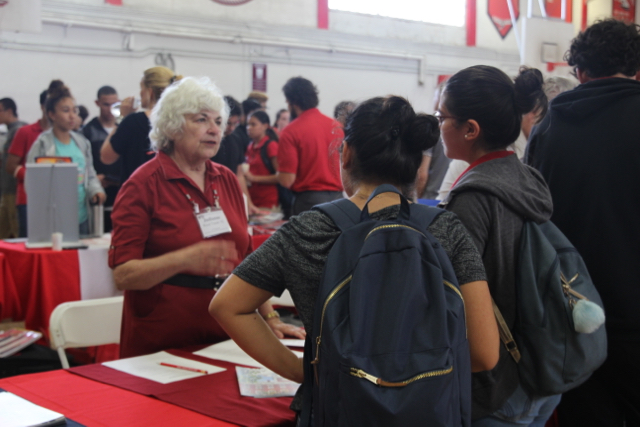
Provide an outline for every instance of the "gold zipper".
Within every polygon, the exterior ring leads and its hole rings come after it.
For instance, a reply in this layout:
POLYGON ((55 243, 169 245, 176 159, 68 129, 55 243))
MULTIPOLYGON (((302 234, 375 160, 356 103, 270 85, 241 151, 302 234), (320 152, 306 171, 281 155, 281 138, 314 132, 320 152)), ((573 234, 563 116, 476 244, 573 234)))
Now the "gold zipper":
POLYGON ((383 229, 396 228, 405 228, 414 231, 423 235, 425 234, 422 232, 412 227, 400 224, 387 224, 389 225, 385 225, 376 227, 370 231, 367 235, 364 240, 366 241, 370 236, 370 235, 376 231, 383 229))
POLYGON ((350 374, 356 377, 365 379, 379 386, 386 387, 403 387, 411 383, 422 379, 445 375, 450 373, 454 370, 452 365, 449 368, 431 371, 420 374, 406 380, 398 382, 390 382, 374 376, 360 369, 354 368, 350 368, 350 374))
MULTIPOLYGON (((310 363, 316 366, 319 362, 319 353, 322 335, 324 318, 325 314, 328 304, 331 300, 345 285, 351 281, 352 277, 351 275, 342 282, 336 286, 328 296, 323 306, 320 323, 320 330, 319 334, 316 339, 316 355, 315 359, 310 363)), ((316 369, 316 381, 317 379, 317 367, 313 367, 316 369)))

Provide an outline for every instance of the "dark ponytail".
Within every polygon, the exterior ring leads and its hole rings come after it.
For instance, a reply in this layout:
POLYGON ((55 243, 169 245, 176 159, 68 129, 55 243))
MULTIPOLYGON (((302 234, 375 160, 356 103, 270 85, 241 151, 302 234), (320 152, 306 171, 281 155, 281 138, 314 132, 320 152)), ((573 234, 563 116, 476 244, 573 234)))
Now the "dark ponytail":
POLYGON ((345 141, 355 152, 354 166, 349 171, 350 179, 357 182, 364 181, 372 183, 390 183, 398 186, 405 195, 410 195, 413 187, 418 169, 422 161, 422 153, 436 144, 439 138, 438 120, 434 117, 424 114, 416 114, 412 106, 406 99, 396 96, 390 96, 385 98, 379 97, 362 102, 349 116, 345 126, 345 141))
POLYGON ((448 80, 444 92, 445 105, 450 114, 456 117, 459 123, 472 119, 478 122, 481 130, 482 142, 486 150, 493 150, 504 149, 518 138, 521 130, 522 115, 538 109, 546 112, 547 101, 542 89, 543 81, 542 75, 539 70, 530 68, 522 67, 520 73, 515 82, 500 70, 494 67, 481 65, 467 68, 457 73, 448 80))
POLYGON ((45 110, 48 112, 55 112, 55 108, 58 103, 63 99, 72 97, 69 88, 60 80, 53 80, 50 84, 47 93, 47 97, 45 103, 45 110))

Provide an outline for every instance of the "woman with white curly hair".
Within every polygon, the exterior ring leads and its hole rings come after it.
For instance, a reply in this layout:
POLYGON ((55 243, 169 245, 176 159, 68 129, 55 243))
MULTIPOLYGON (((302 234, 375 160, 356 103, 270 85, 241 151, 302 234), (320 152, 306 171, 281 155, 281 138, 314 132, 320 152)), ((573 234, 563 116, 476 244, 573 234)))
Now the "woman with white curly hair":
MULTIPOLYGON (((218 151, 228 114, 228 108, 218 88, 208 79, 187 77, 168 87, 152 111, 150 139, 158 155, 138 169, 123 186, 115 203, 112 216, 114 228, 109 258, 117 288, 125 291, 120 356, 127 357, 156 352, 164 349, 219 342, 228 338, 223 329, 207 313, 208 303, 216 292, 220 277, 226 277, 252 249, 247 229, 247 219, 244 201, 236 176, 229 170, 209 160, 218 151)), ((267 301, 258 310, 274 332, 281 337, 285 334, 304 337, 299 329, 283 324, 267 301)))

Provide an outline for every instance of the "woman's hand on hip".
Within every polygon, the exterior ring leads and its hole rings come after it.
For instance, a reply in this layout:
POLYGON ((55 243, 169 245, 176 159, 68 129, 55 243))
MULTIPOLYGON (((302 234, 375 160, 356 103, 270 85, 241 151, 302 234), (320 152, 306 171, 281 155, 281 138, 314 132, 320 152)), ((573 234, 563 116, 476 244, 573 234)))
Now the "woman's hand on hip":
POLYGON ((206 240, 187 247, 182 250, 182 254, 186 265, 185 272, 194 275, 204 276, 227 275, 231 273, 240 260, 234 243, 230 241, 216 240, 206 240))

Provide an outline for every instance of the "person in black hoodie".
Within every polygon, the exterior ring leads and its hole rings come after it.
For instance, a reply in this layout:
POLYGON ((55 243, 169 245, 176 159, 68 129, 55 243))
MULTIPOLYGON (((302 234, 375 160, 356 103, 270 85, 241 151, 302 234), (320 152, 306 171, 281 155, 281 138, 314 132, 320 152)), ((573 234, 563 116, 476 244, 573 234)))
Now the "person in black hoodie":
MULTIPOLYGON (((515 81, 496 68, 487 66, 474 66, 458 72, 447 82, 436 113, 440 121, 441 135, 447 157, 465 161, 471 164, 457 180, 448 196, 441 205, 456 214, 469 231, 482 256, 492 297, 502 313, 508 326, 512 330, 517 314, 515 304, 515 278, 521 232, 525 218, 540 223, 550 219, 552 212, 551 196, 542 176, 536 171, 520 162, 514 152, 506 150, 520 135, 522 115, 538 109, 544 114, 547 102, 542 87, 544 81, 539 70, 523 68, 515 81)), ((472 410, 473 426, 499 426, 520 425, 543 426, 560 400, 560 395, 545 397, 529 396, 519 384, 517 364, 501 344, 498 364, 491 370, 473 374, 473 403, 472 410)))
POLYGON ((633 79, 640 68, 640 26, 606 19, 596 23, 575 38, 566 57, 581 83, 578 87, 555 98, 550 106, 549 114, 532 133, 525 162, 539 170, 549 185, 554 205, 553 221, 580 252, 604 304, 608 342, 608 360, 583 385, 565 394, 558 410, 561 426, 639 426, 640 422, 640 312, 637 305, 640 298, 640 221, 640 144, 635 118, 640 110, 640 82, 633 79))

